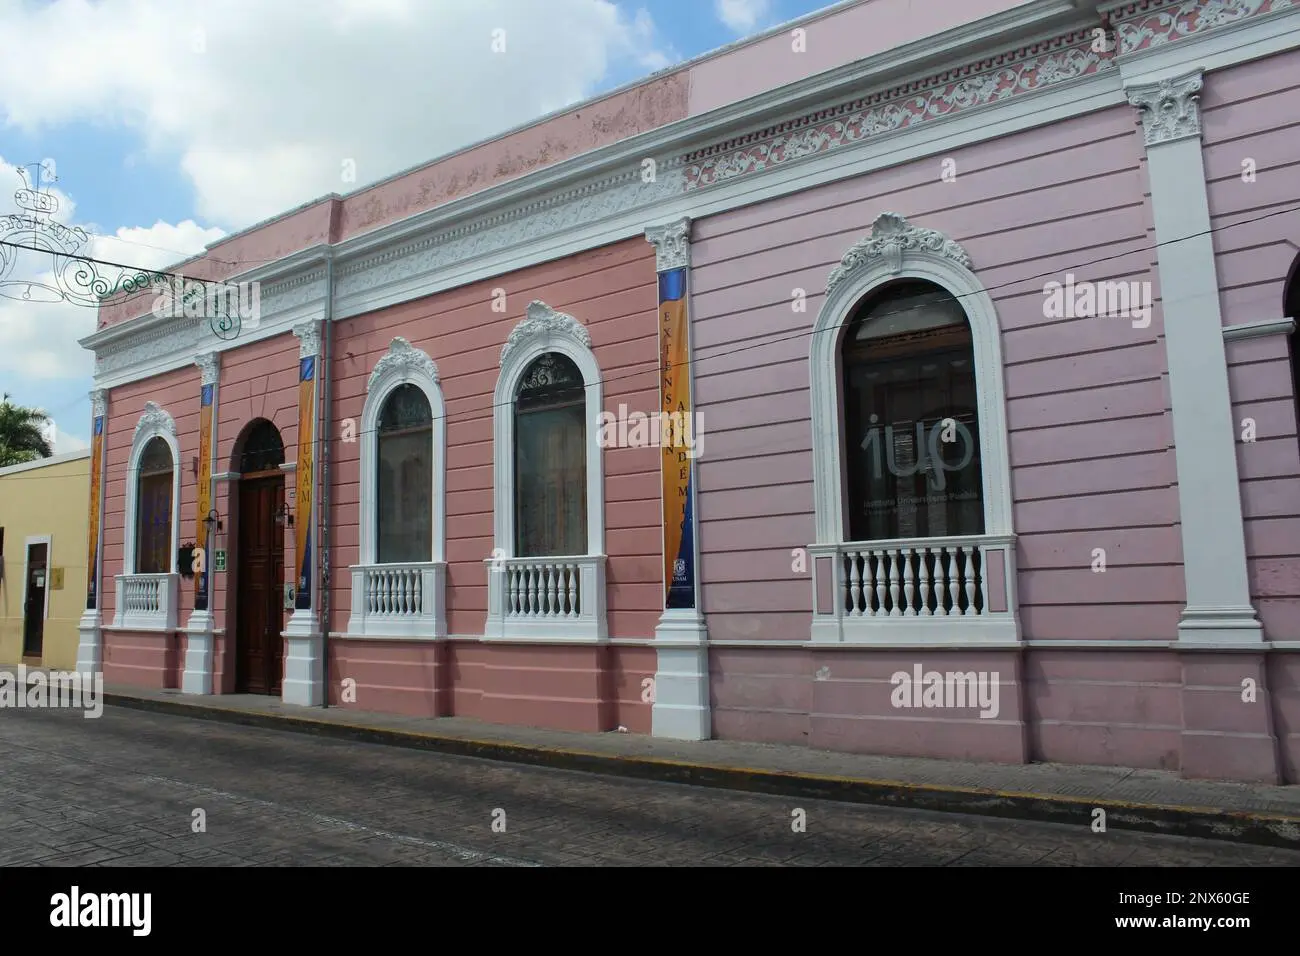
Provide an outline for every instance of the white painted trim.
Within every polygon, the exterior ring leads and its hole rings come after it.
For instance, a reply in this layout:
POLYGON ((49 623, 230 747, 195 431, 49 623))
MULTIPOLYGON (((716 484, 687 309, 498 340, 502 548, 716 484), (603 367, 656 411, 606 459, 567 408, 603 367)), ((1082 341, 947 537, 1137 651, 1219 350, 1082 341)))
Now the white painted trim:
MULTIPOLYGON (((337 294, 332 316, 340 320, 639 235, 647 218, 704 217, 1124 103, 1119 73, 1127 79, 1181 68, 1192 60, 1216 70, 1296 47, 1295 11, 1280 11, 1120 57, 1100 72, 882 135, 714 187, 683 193, 670 181, 681 169, 668 160, 661 164, 663 188, 609 184, 647 156, 674 157, 809 111, 927 78, 958 63, 976 63, 1096 24, 1089 9, 1058 0, 1036 2, 792 83, 729 106, 610 144, 512 181, 487 188, 338 244, 338 261, 379 255, 371 267, 385 279, 360 292, 337 294), (584 207, 606 189, 626 192, 600 205, 597 215, 584 207), (404 257, 397 250, 417 240, 426 252, 404 257), (554 215, 571 205, 578 211, 571 217, 554 215), (475 229, 485 218, 501 228, 475 229)), ((198 327, 166 329, 139 318, 85 337, 80 344, 93 350, 115 343, 140 357, 114 361, 114 371, 96 374, 96 386, 107 389, 188 365, 199 337, 205 348, 219 351, 287 333, 294 323, 321 313, 326 293, 321 275, 309 271, 329 250, 319 244, 228 280, 282 283, 265 290, 261 325, 227 342, 198 327), (174 343, 155 341, 164 334, 175 335, 174 343)))
MULTIPOLYGON (((1115 71, 1105 71, 1076 82, 1031 93, 840 148, 815 157, 702 190, 665 189, 645 203, 630 193, 610 216, 581 219, 575 225, 556 228, 535 227, 521 210, 529 201, 525 195, 513 208, 505 198, 487 206, 490 189, 437 208, 446 217, 429 226, 452 232, 470 216, 494 214, 516 224, 480 241, 466 242, 467 255, 417 261, 419 256, 389 262, 381 268, 392 278, 362 292, 335 292, 334 319, 342 320, 642 235, 647 217, 688 216, 701 219, 882 169, 1127 103, 1115 71)), ((140 343, 125 350, 142 358, 125 360, 122 368, 95 375, 96 387, 113 388, 189 365, 196 331, 176 330, 173 350, 160 350, 157 339, 169 332, 161 328, 138 336, 140 343)), ((296 301, 292 311, 277 312, 277 299, 264 292, 261 325, 231 341, 216 340, 203 346, 217 352, 288 334, 294 323, 325 309, 323 282, 308 300, 296 301)), ((598 182, 606 172, 602 167, 586 178, 598 182)), ((95 346, 89 337, 81 342, 88 349, 95 346)))
POLYGON ((1186 600, 1178 627, 1179 643, 1259 645, 1266 637, 1251 601, 1232 404, 1201 139, 1199 97, 1204 81, 1199 69, 1153 83, 1129 83, 1125 88, 1143 123, 1151 206, 1161 290, 1164 341, 1173 428, 1186 600))
POLYGON ((285 462, 277 466, 282 472, 289 473, 296 472, 297 466, 297 460, 293 461, 285 462))
POLYGON ((587 556, 604 555, 605 527, 603 452, 599 445, 597 430, 603 408, 603 385, 599 365, 590 345, 589 333, 575 317, 556 312, 544 303, 534 302, 529 306, 528 316, 515 327, 502 351, 499 376, 493 397, 494 427, 494 545, 498 555, 515 558, 514 398, 520 378, 535 359, 548 352, 557 352, 572 360, 582 374, 585 386, 587 443, 586 479, 587 483, 587 556))
POLYGON ((447 564, 443 562, 413 562, 400 564, 378 565, 356 565, 349 567, 351 605, 347 633, 360 638, 405 638, 427 640, 441 638, 446 632, 445 599, 447 564), (422 606, 421 613, 370 613, 366 583, 367 572, 384 570, 415 572, 419 576, 422 606))
POLYGON ((838 545, 849 541, 844 515, 845 475, 840 388, 842 377, 841 343, 846 322, 855 306, 870 292, 886 282, 907 278, 929 281, 950 292, 963 304, 972 334, 980 434, 985 536, 1013 535, 1008 438, 1000 326, 994 302, 974 273, 951 256, 918 245, 899 249, 894 259, 885 248, 858 261, 827 293, 811 334, 810 364, 816 545, 838 545))
POLYGON ((1277 334, 1291 335, 1296 329, 1296 318, 1289 318, 1262 320, 1223 327, 1223 337, 1225 341, 1234 341, 1277 334))
POLYGON ((1210 73, 1300 47, 1300 4, 1213 28, 1141 51, 1121 55, 1116 58, 1124 82, 1145 84, 1195 69, 1210 73))
MULTIPOLYGON (((22 597, 24 605, 28 586, 29 558, 29 550, 31 545, 44 543, 47 547, 46 574, 46 585, 44 589, 44 604, 42 612, 42 622, 47 621, 49 617, 50 581, 50 573, 53 566, 52 535, 44 535, 26 536, 24 544, 24 567, 22 581, 22 597)), ((24 633, 19 637, 25 637, 25 625, 26 617, 25 612, 23 616, 24 626, 24 633)))
POLYGON ((446 518, 446 408, 436 365, 427 354, 398 337, 393 339, 389 348, 372 369, 360 423, 360 546, 358 566, 371 567, 377 565, 377 434, 379 417, 388 398, 398 386, 410 384, 419 388, 428 400, 432 417, 431 471, 432 475, 431 502, 431 555, 420 563, 445 562, 446 518))
POLYGON ((136 574, 136 513, 138 505, 138 467, 144 448, 155 437, 162 438, 169 447, 173 462, 172 471, 173 497, 171 513, 171 537, 167 573, 176 573, 176 553, 179 547, 181 454, 175 422, 171 415, 152 402, 148 402, 135 430, 128 460, 124 536, 123 577, 136 574))
POLYGON ((82 459, 90 459, 91 449, 87 448, 71 452, 8 466, 0 467, 0 477, 82 459))

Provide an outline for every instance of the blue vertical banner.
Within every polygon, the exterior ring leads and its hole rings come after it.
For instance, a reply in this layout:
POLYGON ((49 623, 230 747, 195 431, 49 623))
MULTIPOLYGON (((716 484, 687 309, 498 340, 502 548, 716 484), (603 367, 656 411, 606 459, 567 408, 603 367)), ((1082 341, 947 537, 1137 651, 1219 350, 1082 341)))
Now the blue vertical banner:
POLYGON ((696 607, 693 527, 694 517, 692 462, 688 443, 691 436, 680 432, 690 429, 689 421, 693 415, 687 331, 686 269, 682 267, 659 274, 659 312, 660 324, 662 436, 661 440, 665 573, 666 590, 665 608, 690 609, 696 607))

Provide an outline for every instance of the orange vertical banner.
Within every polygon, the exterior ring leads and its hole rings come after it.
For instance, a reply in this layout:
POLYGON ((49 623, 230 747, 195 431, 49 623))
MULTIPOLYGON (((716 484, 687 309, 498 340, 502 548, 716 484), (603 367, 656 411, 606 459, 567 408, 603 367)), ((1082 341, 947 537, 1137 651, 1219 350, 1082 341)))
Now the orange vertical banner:
POLYGON ((313 455, 315 412, 316 356, 309 356, 300 359, 300 380, 297 466, 295 473, 295 532, 297 568, 297 577, 295 609, 311 609, 312 569, 312 540, 311 529, 313 490, 313 455))
POLYGON ((682 430, 691 428, 686 422, 693 416, 687 330, 686 268, 678 268, 659 275, 662 423, 661 439, 665 574, 665 608, 695 608, 694 515, 691 456, 685 444, 682 430))

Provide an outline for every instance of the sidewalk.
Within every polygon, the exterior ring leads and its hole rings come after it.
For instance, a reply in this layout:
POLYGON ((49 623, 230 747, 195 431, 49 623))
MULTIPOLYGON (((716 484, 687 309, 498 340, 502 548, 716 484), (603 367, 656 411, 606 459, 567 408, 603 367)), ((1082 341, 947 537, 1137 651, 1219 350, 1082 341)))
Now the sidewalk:
POLYGON ((337 708, 306 708, 283 704, 279 699, 252 695, 189 696, 174 690, 104 687, 106 705, 467 756, 550 767, 789 796, 982 815, 1091 827, 1096 807, 1104 809, 1107 830, 1131 830, 1300 849, 1300 786, 1273 786, 1189 781, 1169 772, 1053 764, 1005 765, 834 753, 791 746, 724 741, 684 742, 619 733, 587 734, 488 724, 465 718, 412 718, 337 708))

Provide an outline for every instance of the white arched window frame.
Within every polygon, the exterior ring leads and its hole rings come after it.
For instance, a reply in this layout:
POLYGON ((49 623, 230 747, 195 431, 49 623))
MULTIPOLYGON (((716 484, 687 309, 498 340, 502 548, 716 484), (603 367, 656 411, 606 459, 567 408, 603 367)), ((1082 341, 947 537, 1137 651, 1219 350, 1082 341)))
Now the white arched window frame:
POLYGON ((116 576, 114 626, 134 630, 175 630, 180 578, 176 567, 176 556, 179 546, 181 453, 175 421, 169 413, 153 402, 147 402, 135 429, 128 461, 124 537, 123 574, 116 576), (137 550, 137 516, 139 508, 139 467, 145 448, 154 438, 160 438, 167 444, 172 460, 172 491, 168 573, 136 574, 137 550))
POLYGON ((437 366, 428 354, 397 336, 371 371, 360 426, 360 534, 359 563, 350 568, 352 581, 351 612, 348 629, 350 636, 424 639, 446 637, 445 608, 446 574, 445 552, 446 530, 446 411, 437 366), (428 401, 432 419, 431 442, 431 553, 429 561, 394 564, 377 564, 378 516, 378 425, 384 406, 394 391, 405 384, 419 388, 428 401))
POLYGON ((525 318, 512 330, 501 352, 499 379, 493 397, 494 441, 494 550, 488 560, 489 609, 485 637, 489 639, 545 638, 599 642, 607 637, 605 606, 605 526, 603 453, 598 441, 598 425, 603 407, 602 379, 588 330, 573 316, 558 312, 539 300, 529 304, 525 318), (569 358, 581 373, 585 385, 587 545, 586 555, 520 558, 515 555, 515 398, 522 376, 536 359, 551 351, 569 358))
POLYGON ((1016 569, 1006 411, 1000 328, 993 301, 971 269, 971 260, 961 246, 938 231, 916 227, 894 213, 884 213, 875 222, 870 236, 851 247, 829 277, 826 295, 811 335, 810 369, 816 542, 810 546, 813 575, 813 641, 819 643, 873 643, 922 640, 927 644, 957 645, 1019 642, 1020 634, 1016 596, 1016 569), (927 280, 950 293, 961 303, 970 325, 976 380, 985 534, 958 538, 922 538, 884 542, 849 542, 845 517, 847 478, 844 443, 842 343, 845 329, 856 306, 877 287, 899 279, 927 280), (954 585, 964 597, 977 592, 983 604, 982 613, 921 613, 921 591, 939 584, 947 594, 954 585), (938 548, 946 569, 948 558, 978 553, 982 573, 974 578, 956 574, 937 583, 928 572, 922 579, 917 558, 938 548), (862 568, 866 554, 884 571, 872 580, 862 568), (868 596, 884 593, 888 611, 872 610, 868 596))

